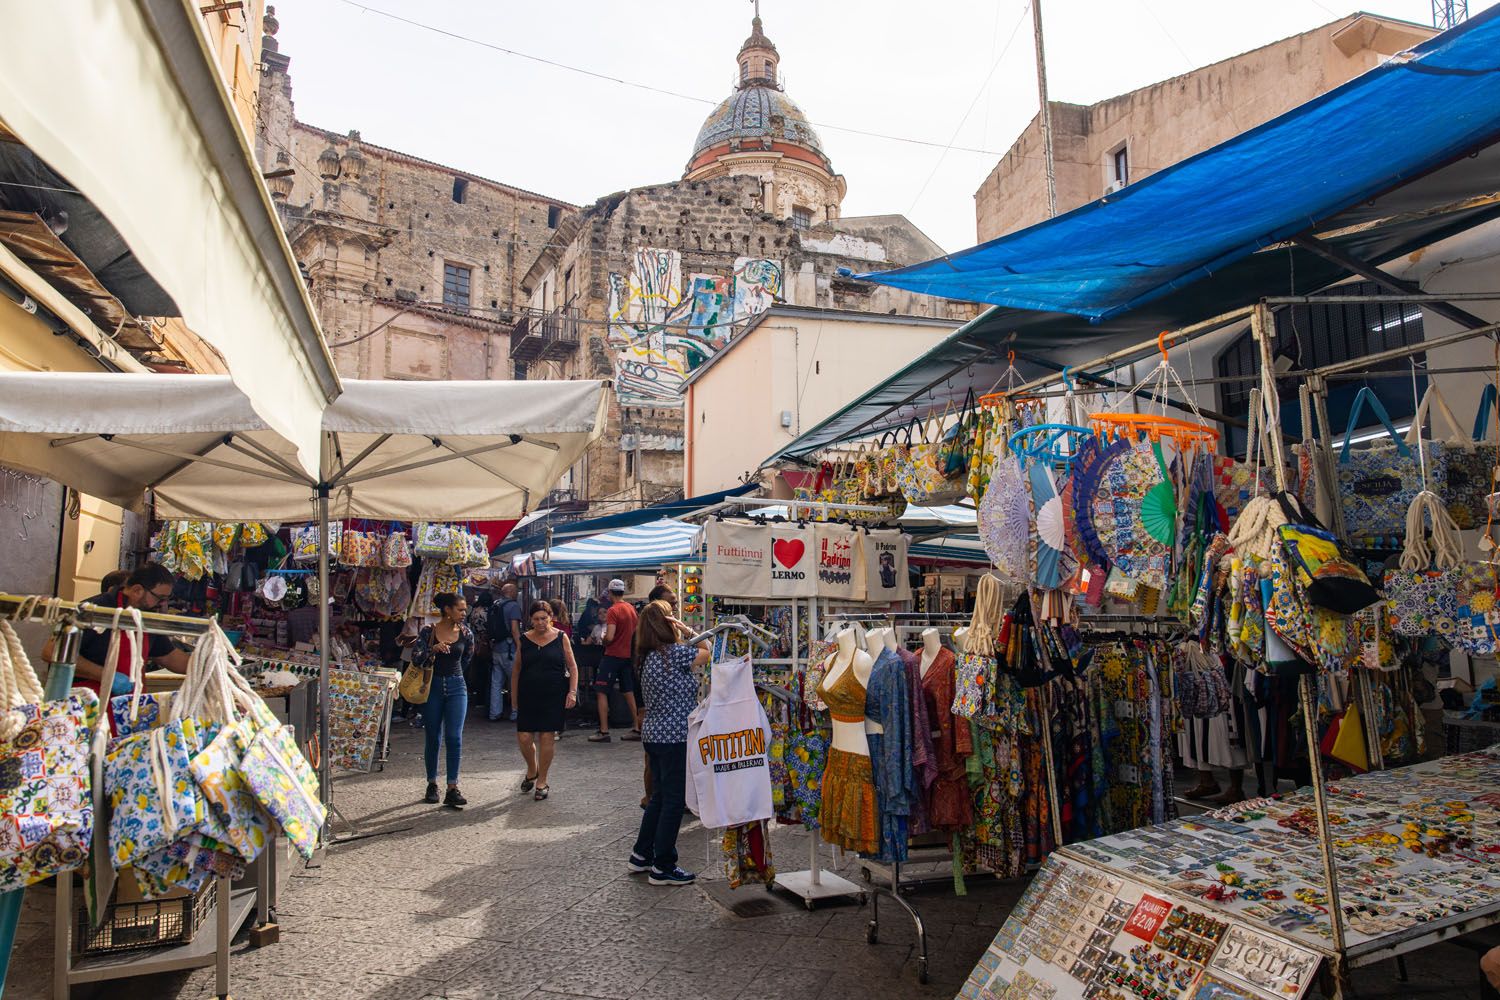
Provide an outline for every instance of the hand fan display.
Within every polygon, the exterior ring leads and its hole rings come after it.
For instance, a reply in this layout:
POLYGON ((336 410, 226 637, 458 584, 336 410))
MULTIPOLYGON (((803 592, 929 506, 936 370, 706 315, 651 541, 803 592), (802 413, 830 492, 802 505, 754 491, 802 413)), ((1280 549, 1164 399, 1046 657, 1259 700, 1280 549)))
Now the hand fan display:
POLYGON ((1112 446, 1100 472, 1099 485, 1092 498, 1093 521, 1111 566, 1137 582, 1156 590, 1165 590, 1175 531, 1175 498, 1156 447, 1145 441, 1119 448, 1112 446))
POLYGON ((1036 512, 1034 533, 1031 537, 1035 550, 1033 565, 1033 581, 1037 587, 1050 590, 1062 585, 1062 555, 1066 544, 1063 505, 1050 469, 1043 461, 1032 461, 1027 470, 1033 504, 1036 512))
POLYGON ((987 488, 978 508, 977 518, 980 536, 986 550, 1001 579, 1018 584, 1026 583, 1029 575, 1027 564, 1031 523, 1030 506, 1030 490, 1017 459, 1011 454, 997 460, 987 488))

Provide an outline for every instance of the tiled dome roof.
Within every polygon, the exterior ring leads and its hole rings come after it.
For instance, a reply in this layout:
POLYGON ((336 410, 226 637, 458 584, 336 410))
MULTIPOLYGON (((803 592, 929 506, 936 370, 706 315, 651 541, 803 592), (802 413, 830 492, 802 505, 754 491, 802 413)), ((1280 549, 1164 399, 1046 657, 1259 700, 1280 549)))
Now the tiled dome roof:
POLYGON ((770 86, 752 86, 738 90, 726 99, 708 116, 699 132, 690 161, 694 162, 705 151, 726 141, 767 139, 795 144, 810 149, 826 161, 820 138, 802 111, 785 93, 770 86))

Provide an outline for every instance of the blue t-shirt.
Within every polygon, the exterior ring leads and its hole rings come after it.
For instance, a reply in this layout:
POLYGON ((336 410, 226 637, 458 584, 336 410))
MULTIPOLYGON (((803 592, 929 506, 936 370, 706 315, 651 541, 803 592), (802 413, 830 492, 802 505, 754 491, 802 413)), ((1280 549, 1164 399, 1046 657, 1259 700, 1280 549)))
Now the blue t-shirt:
POLYGON ((647 655, 641 668, 641 689, 645 706, 641 729, 643 741, 656 743, 685 743, 687 739, 688 718, 697 703, 697 681, 692 672, 692 664, 698 650, 694 646, 679 643, 656 649, 647 655))

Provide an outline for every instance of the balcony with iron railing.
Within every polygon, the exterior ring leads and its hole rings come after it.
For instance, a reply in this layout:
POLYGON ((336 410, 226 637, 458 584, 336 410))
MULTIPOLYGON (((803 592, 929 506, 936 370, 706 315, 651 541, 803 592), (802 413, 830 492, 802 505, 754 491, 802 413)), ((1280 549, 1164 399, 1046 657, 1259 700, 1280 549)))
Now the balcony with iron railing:
POLYGON ((548 312, 531 309, 522 310, 518 313, 511 336, 510 359, 514 362, 527 363, 563 360, 578 350, 580 339, 580 322, 576 310, 565 308, 548 312))

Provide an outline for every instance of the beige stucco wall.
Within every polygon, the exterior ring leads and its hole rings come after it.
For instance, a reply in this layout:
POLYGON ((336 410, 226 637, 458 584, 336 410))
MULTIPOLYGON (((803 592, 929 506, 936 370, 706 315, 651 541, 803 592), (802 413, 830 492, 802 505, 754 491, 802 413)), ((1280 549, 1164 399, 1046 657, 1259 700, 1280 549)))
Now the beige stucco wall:
MULTIPOLYGON (((1263 123, 1359 75, 1434 33, 1430 28, 1359 14, 1091 106, 1052 103, 1059 214, 1103 197, 1112 178, 1112 154, 1123 144, 1127 148, 1131 183, 1263 123)), ((978 242, 983 242, 1044 220, 1047 216, 1044 152, 1039 121, 1034 119, 975 193, 978 242)))
POLYGON ((849 318, 789 316, 774 311, 691 385, 686 410, 688 448, 685 491, 690 496, 732 487, 774 452, 833 413, 950 334, 958 323, 883 322, 849 318), (791 427, 782 427, 782 411, 791 411, 791 427))

